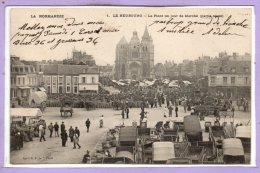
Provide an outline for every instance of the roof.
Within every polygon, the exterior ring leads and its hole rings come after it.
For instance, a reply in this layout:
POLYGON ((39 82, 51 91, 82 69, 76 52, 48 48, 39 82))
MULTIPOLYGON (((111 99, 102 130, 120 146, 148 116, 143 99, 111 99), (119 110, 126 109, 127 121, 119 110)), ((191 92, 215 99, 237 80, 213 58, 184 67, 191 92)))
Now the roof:
POLYGON ((137 128, 135 127, 124 127, 120 129, 119 137, 119 141, 136 141, 137 139, 137 128))
POLYGON ((123 36, 119 42, 117 43, 121 45, 128 44, 128 43, 125 37, 123 36))
POLYGON ((238 126, 236 129, 236 137, 239 138, 251 138, 251 126, 238 126))
POLYGON ((44 65, 43 74, 48 75, 58 74, 59 75, 70 75, 87 74, 95 74, 99 73, 99 71, 98 67, 90 67, 86 65, 73 65, 55 64, 47 64, 49 65, 44 65))
POLYGON ((244 155, 244 151, 241 140, 236 138, 227 138, 229 139, 225 139, 222 141, 223 145, 223 154, 226 155, 239 156, 244 155))
POLYGON ((200 132, 201 130, 201 126, 200 121, 198 117, 199 116, 191 115, 189 116, 185 116, 184 119, 184 131, 187 133, 193 133, 200 132))
POLYGON ((42 113, 40 109, 38 108, 11 108, 10 111, 10 116, 13 117, 33 117, 42 116, 42 113))
POLYGON ((212 74, 250 74, 251 72, 251 61, 226 61, 220 62, 222 61, 211 61, 209 65, 211 67, 209 73, 212 74), (235 71, 232 70, 235 69, 235 71), (248 70, 248 71, 246 70, 247 68, 248 70), (212 68, 213 67, 215 68, 212 68))
POLYGON ((169 159, 175 158, 174 144, 171 142, 154 142, 152 146, 153 150, 153 161, 167 161, 169 159))

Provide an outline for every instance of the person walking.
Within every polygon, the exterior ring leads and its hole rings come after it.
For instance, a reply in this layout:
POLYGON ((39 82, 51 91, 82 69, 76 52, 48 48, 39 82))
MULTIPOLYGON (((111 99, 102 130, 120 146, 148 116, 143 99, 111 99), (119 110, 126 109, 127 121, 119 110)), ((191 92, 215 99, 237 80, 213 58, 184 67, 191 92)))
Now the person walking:
POLYGON ((87 134, 89 131, 90 125, 91 123, 89 119, 90 118, 88 118, 85 123, 85 124, 87 128, 87 134))
POLYGON ((67 146, 66 145, 67 140, 68 136, 68 135, 65 129, 61 132, 62 146, 63 147, 67 146))
POLYGON ((72 126, 70 126, 69 131, 69 136, 71 140, 71 142, 73 142, 74 132, 74 130, 72 126))
POLYGON ((75 149, 77 144, 78 148, 79 147, 80 150, 81 146, 79 144, 79 137, 77 133, 75 133, 73 139, 74 145, 73 149, 75 149))
POLYGON ((125 109, 126 115, 127 120, 129 117, 129 109, 128 107, 125 109))
POLYGON ((80 136, 80 132, 78 128, 79 127, 75 127, 75 129, 74 133, 78 135, 78 138, 80 136))
POLYGON ((176 117, 178 117, 178 105, 177 107, 176 105, 175 110, 176 117))
POLYGON ((48 127, 48 128, 50 132, 50 137, 49 135, 50 139, 52 137, 53 129, 54 128, 52 123, 50 123, 48 127))
POLYGON ((183 102, 184 111, 186 114, 187 108, 187 102, 186 98, 183 102))
POLYGON ((100 128, 102 128, 104 124, 104 118, 102 114, 99 121, 100 123, 100 128))
POLYGON ((169 112, 169 117, 172 117, 173 106, 172 108, 171 104, 168 108, 169 112))
POLYGON ((54 125, 55 137, 58 136, 59 138, 59 131, 58 133, 59 129, 59 124, 58 126, 57 121, 54 125))
POLYGON ((154 100, 154 107, 157 108, 157 97, 155 97, 154 100))
POLYGON ((169 96, 166 96, 166 102, 168 108, 170 105, 170 103, 169 96))
POLYGON ((18 146, 19 151, 22 147, 23 145, 23 139, 20 131, 18 131, 15 135, 15 148, 16 150, 18 146))
POLYGON ((45 126, 41 125, 39 127, 39 131, 40 135, 39 133, 40 139, 40 143, 42 140, 42 138, 45 142, 46 140, 45 139, 45 135, 44 137, 45 133, 44 127, 45 126))
POLYGON ((122 119, 124 119, 124 112, 125 112, 123 107, 122 112, 122 119))
POLYGON ((61 125, 60 124, 61 132, 65 130, 65 125, 63 121, 61 125))

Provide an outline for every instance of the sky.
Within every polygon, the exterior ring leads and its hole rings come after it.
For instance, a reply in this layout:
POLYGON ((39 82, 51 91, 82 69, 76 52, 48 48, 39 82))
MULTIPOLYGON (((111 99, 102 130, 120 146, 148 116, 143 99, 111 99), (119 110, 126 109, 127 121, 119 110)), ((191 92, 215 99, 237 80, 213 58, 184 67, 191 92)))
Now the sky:
MULTIPOLYGON (((51 59, 60 60, 70 57, 73 49, 84 51, 94 57, 98 65, 114 64, 117 43, 124 35, 128 43, 133 35, 133 31, 137 31, 140 40, 147 25, 149 33, 152 37, 154 45, 154 59, 155 63, 169 61, 173 61, 179 63, 186 59, 194 60, 203 55, 214 57, 220 52, 226 51, 229 55, 235 52, 242 54, 246 52, 251 53, 252 47, 252 22, 251 18, 252 12, 250 8, 172 8, 160 7, 162 8, 108 8, 100 7, 98 8, 25 8, 11 9, 10 14, 10 55, 15 55, 25 60, 47 60, 51 59), (63 28, 52 28, 49 32, 66 32, 67 34, 40 36, 38 39, 38 45, 35 45, 37 40, 29 45, 20 45, 21 41, 25 36, 21 34, 35 34, 40 31, 47 32, 48 25, 63 25, 63 28), (98 34, 78 34, 83 27, 87 31, 95 30, 101 27, 104 29, 117 29, 118 31, 109 33, 101 32, 98 34), (55 49, 49 49, 55 45, 57 40, 79 39, 84 37, 84 42, 70 43, 63 43, 58 45, 55 49), (45 29, 18 29, 26 23, 31 26, 38 24, 45 29), (64 15, 64 18, 40 18, 39 15, 64 15), (89 37, 97 38, 97 42, 94 46, 93 41, 86 43, 89 37), (72 19, 64 20, 67 18, 75 18, 75 26, 67 26, 72 23, 72 19), (179 33, 181 29, 191 23, 193 23, 182 31, 194 33, 179 33), (126 17, 127 14, 136 15, 135 17, 126 17), (44 44, 40 44, 41 40, 45 40, 44 44), (159 33, 165 26, 167 28, 159 33), (95 24, 88 24, 93 21, 95 24), (55 42, 51 42, 55 37, 55 42), (121 18, 120 15, 126 15, 121 18), (166 31, 175 31, 175 33, 166 31), (80 25, 81 21, 84 24, 80 25), (96 22, 103 22, 102 24, 96 22), (208 22, 212 19, 211 23, 208 22)), ((32 37, 27 36, 24 41, 30 41, 32 37)))

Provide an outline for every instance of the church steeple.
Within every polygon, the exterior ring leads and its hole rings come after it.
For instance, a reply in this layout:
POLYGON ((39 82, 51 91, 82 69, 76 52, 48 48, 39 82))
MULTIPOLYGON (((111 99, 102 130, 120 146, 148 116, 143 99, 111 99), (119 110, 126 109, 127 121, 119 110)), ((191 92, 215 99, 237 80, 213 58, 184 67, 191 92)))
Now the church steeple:
POLYGON ((150 39, 150 37, 147 26, 146 25, 145 29, 142 39, 150 39))

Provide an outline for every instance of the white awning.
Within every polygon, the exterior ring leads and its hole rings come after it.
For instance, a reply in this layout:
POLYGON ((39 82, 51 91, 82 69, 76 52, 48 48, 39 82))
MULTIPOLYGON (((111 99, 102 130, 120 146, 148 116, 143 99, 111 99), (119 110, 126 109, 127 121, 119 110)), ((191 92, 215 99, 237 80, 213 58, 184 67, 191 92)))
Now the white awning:
POLYGON ((175 158, 174 144, 171 142, 154 142, 152 146, 153 150, 153 160, 156 161, 167 161, 169 159, 175 158))
POLYGON ((40 109, 38 108, 11 108, 10 111, 10 116, 13 117, 38 117, 42 116, 42 113, 40 109))
POLYGON ((236 137, 239 138, 251 138, 251 126, 238 126, 236 129, 236 137))
POLYGON ((46 89, 42 87, 37 88, 41 91, 46 92, 46 89))
POLYGON ((183 82, 187 87, 187 85, 191 85, 192 83, 189 81, 183 81, 183 82))
POLYGON ((19 87, 19 89, 30 89, 31 87, 26 86, 24 87, 19 87))
POLYGON ((170 87, 175 87, 179 88, 178 81, 179 80, 173 80, 167 85, 170 87))

